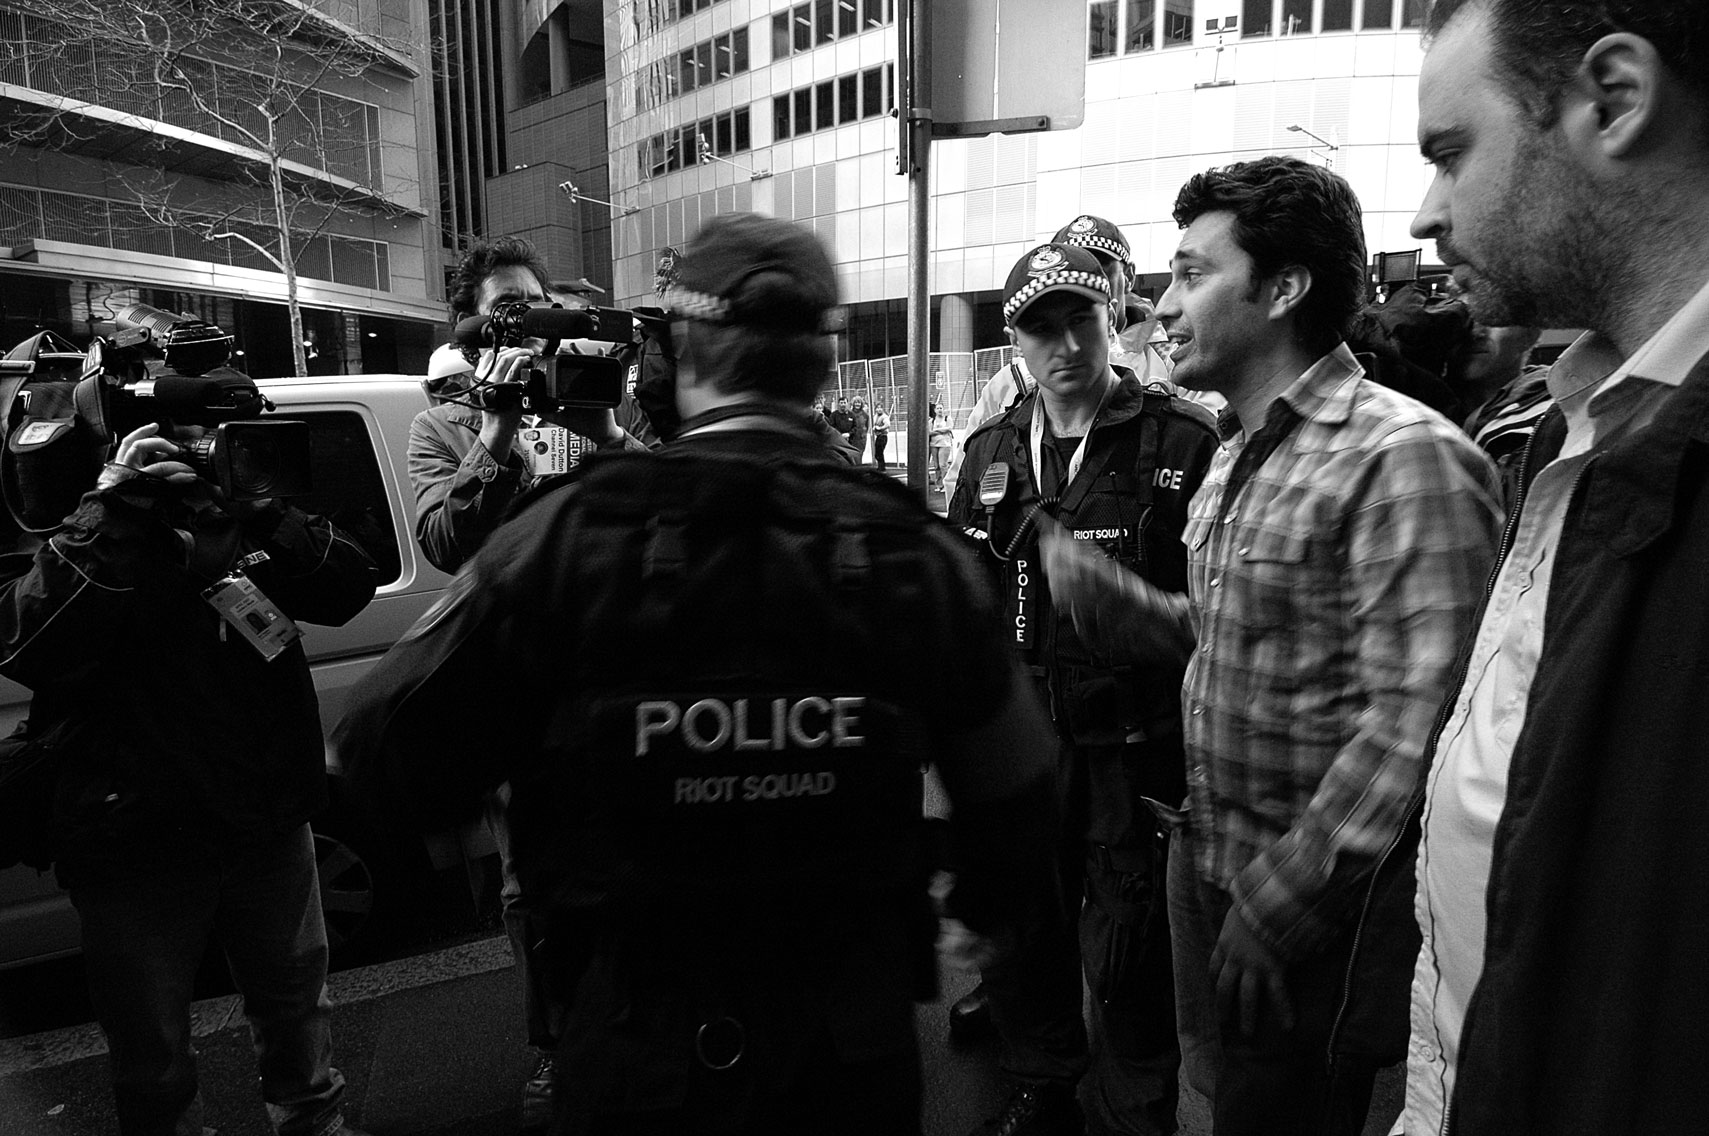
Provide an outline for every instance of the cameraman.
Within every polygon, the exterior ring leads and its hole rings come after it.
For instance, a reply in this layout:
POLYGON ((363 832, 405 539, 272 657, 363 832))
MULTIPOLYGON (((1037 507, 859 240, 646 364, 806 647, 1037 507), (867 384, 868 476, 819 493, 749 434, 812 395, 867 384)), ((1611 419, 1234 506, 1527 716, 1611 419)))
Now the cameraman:
POLYGON ((376 569, 366 553, 327 521, 276 501, 230 502, 181 459, 181 446, 150 423, 128 433, 63 527, 33 553, 0 559, 0 672, 34 691, 27 731, 55 749, 59 768, 51 827, 57 874, 81 917, 83 949, 91 999, 107 1040, 120 1134, 202 1132, 202 1110, 188 1023, 193 979, 210 937, 220 943, 245 1003, 270 1120, 283 1136, 354 1132, 340 1121, 343 1078, 331 1065, 330 1004, 324 990, 328 954, 309 819, 327 804, 324 750, 315 691, 300 640, 270 660, 203 595, 242 573, 288 619, 338 626, 357 614, 375 593, 376 569))
MULTIPOLYGON (((458 367, 460 348, 441 346, 430 361, 429 394, 440 403, 418 414, 411 427, 408 449, 409 473, 416 497, 416 538, 428 560, 446 572, 455 572, 505 516, 513 502, 536 478, 516 440, 524 418, 522 403, 504 390, 487 390, 489 384, 520 383, 546 342, 532 339, 520 347, 480 351, 477 362, 458 367)), ((452 278, 452 323, 474 315, 489 315, 500 302, 547 302, 552 285, 544 263, 530 241, 506 236, 473 241, 452 278)), ((642 450, 647 446, 638 437, 640 418, 630 414, 631 431, 620 427, 614 410, 565 411, 546 424, 564 427, 595 448, 642 450)))
MULTIPOLYGON (((540 478, 530 470, 525 447, 517 443, 524 413, 518 398, 503 399, 504 384, 520 383, 546 343, 532 339, 520 346, 481 350, 470 374, 457 374, 457 363, 467 364, 458 347, 440 347, 430 364, 430 381, 440 383, 430 394, 450 399, 419 413, 412 423, 408 451, 409 472, 417 503, 416 536, 426 558, 446 572, 456 572, 506 516, 521 494, 540 478)), ((568 993, 548 984, 544 959, 553 950, 574 949, 574 935, 549 926, 534 912, 519 880, 506 813, 509 786, 498 786, 488 799, 485 820, 500 854, 502 916, 522 985, 527 1041, 537 1052, 535 1068, 520 1092, 520 1126, 525 1132, 545 1127, 557 1077, 553 1055, 568 993)), ((547 301, 553 287, 542 259, 528 240, 508 236, 474 241, 460 263, 452 280, 453 322, 475 315, 489 315, 498 304, 547 301)), ((600 448, 646 450, 644 442, 618 426, 614 410, 580 410, 553 417, 600 448)))

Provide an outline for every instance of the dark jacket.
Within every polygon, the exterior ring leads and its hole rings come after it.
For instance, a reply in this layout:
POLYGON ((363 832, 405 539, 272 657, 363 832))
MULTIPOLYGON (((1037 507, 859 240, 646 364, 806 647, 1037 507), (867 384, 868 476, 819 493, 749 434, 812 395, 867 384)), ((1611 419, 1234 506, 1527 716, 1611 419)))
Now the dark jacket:
MULTIPOLYGON (((1709 700, 1709 358, 1704 358, 1649 424, 1593 456, 1574 487, 1551 578, 1544 647, 1511 761, 1507 798, 1494 838, 1485 965, 1464 1025, 1451 1116, 1455 1136, 1631 1136, 1698 1131, 1709 1108, 1704 1022, 1709 1019, 1709 971, 1702 958, 1709 935, 1709 745, 1695 715, 1709 700)), ((1537 426, 1521 488, 1559 452, 1565 436, 1564 416, 1555 408, 1537 426)), ((1417 815, 1404 844, 1382 864, 1377 886, 1404 881, 1391 898, 1410 907, 1417 815)))
MULTIPOLYGON (((409 473, 416 500, 415 536, 426 558, 442 571, 455 572, 508 513, 520 495, 536 480, 515 452, 493 456, 479 442, 483 414, 478 408, 458 402, 443 402, 420 412, 411 423, 407 454, 409 473)), ((645 449, 657 442, 634 396, 625 396, 615 414, 624 435, 620 446, 613 442, 612 448, 645 449)), ((588 441, 572 433, 572 463, 595 449, 588 441)))
POLYGON ((972 850, 951 897, 971 926, 996 929, 1049 887, 1048 729, 999 639, 993 600, 974 562, 916 497, 880 473, 849 470, 797 414, 763 427, 687 433, 657 454, 594 457, 577 480, 535 499, 490 538, 447 596, 359 685, 336 737, 360 785, 429 826, 476 804, 482 791, 508 779, 514 855, 526 892, 581 919, 594 959, 577 993, 564 1056, 576 1099, 599 1113, 695 1105, 691 1086, 695 1032, 715 1002, 760 1040, 744 1070, 761 1094, 789 1087, 802 1036, 828 1032, 841 1059, 904 1055, 913 1049, 912 996, 932 938, 920 859, 920 759, 936 760, 972 850), (446 706, 529 707, 478 718, 446 706), (954 644, 973 657, 947 673, 939 665, 954 644), (850 710, 833 726, 831 703, 850 710))
MULTIPOLYGON (((1186 590, 1186 552, 1182 540, 1190 504, 1217 449, 1214 424, 1207 410, 1165 393, 1149 392, 1131 372, 1119 369, 1120 382, 1095 425, 1081 474, 1085 493, 1068 492, 1046 510, 1073 529, 1123 530, 1122 536, 1094 536, 1104 551, 1160 588, 1180 593, 1186 590)), ((987 563, 1001 575, 1004 566, 995 553, 1006 551, 1039 499, 1029 452, 1032 417, 1040 396, 1036 389, 1004 413, 980 425, 966 441, 964 462, 946 515, 952 524, 990 532, 987 563), (987 467, 997 462, 1008 464, 1010 476, 1006 495, 989 516, 978 500, 979 483, 987 467)), ((1041 610, 1042 626, 1031 655, 1034 661, 1100 662, 1097 652, 1057 640, 1062 630, 1053 616, 1041 610)), ((1036 534, 1028 525, 1017 553, 1036 547, 1036 534)))
MULTIPOLYGON (((1122 642, 1085 643, 1052 604, 1037 553, 1036 527, 1030 521, 1040 496, 1031 471, 1030 429, 1040 396, 1036 390, 1003 414, 982 424, 970 437, 948 512, 950 523, 982 534, 977 543, 1005 599, 1003 623, 1011 641, 1041 680, 1061 741, 1079 747, 1100 747, 1098 760, 1087 759, 1087 772, 1070 777, 1069 819, 1092 843, 1120 846, 1147 839, 1155 823, 1138 798, 1175 802, 1185 794, 1179 697, 1185 665, 1142 665, 1121 654, 1122 642), (979 504, 979 486, 986 469, 999 462, 1009 467, 1008 489, 990 512, 979 504), (1016 632, 1024 620, 1032 641, 1024 646, 1016 632)), ((1186 550, 1182 540, 1192 499, 1208 469, 1217 445, 1209 413, 1161 391, 1148 391, 1131 372, 1119 370, 1120 382, 1094 425, 1078 480, 1058 491, 1042 511, 1157 587, 1182 594, 1186 591, 1186 550)))
POLYGON ((221 618, 200 594, 242 555, 267 553, 247 574, 292 619, 338 626, 359 612, 375 593, 376 573, 367 554, 325 520, 290 508, 265 511, 239 522, 211 510, 198 520, 164 503, 146 511, 108 490, 95 490, 33 556, 13 555, 0 564, 0 672, 32 689, 31 730, 46 731, 66 722, 75 726, 76 745, 65 754, 54 801, 54 848, 62 882, 71 887, 87 873, 110 879, 204 851, 272 837, 303 823, 325 805, 324 745, 315 691, 300 640, 268 663, 238 634, 225 634, 221 618), (192 560, 182 533, 193 529, 197 548, 192 560))

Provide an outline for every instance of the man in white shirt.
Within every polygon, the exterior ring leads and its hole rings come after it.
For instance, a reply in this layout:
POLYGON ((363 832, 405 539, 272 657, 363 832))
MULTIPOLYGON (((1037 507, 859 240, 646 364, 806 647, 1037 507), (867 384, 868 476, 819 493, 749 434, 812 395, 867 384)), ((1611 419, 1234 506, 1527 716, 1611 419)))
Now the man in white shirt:
POLYGON ((1437 0, 1429 17, 1420 87, 1419 146, 1437 173, 1411 231, 1436 242, 1479 323, 1591 328, 1554 366, 1547 381, 1557 407, 1538 424, 1483 617, 1437 728, 1422 807, 1415 910, 1423 940, 1413 983, 1406 1110, 1397 1129, 1411 1136, 1699 1132, 1709 1112, 1707 973, 1700 954, 1709 935, 1708 736, 1700 720, 1709 692, 1709 254, 1709 6, 1698 0, 1437 0))

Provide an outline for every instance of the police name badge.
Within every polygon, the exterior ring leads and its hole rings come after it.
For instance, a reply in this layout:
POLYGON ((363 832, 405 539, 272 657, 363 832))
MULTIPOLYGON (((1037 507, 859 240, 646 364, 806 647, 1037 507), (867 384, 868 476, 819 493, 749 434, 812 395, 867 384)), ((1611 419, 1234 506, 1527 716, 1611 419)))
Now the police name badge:
POLYGON ((572 436, 566 428, 541 426, 523 428, 517 435, 517 449, 526 462, 529 472, 536 477, 566 473, 575 465, 580 456, 579 452, 572 454, 572 436))
POLYGON ((235 629, 267 661, 271 662, 301 637, 301 629, 247 576, 233 573, 217 582, 202 592, 203 598, 221 615, 225 625, 235 629))

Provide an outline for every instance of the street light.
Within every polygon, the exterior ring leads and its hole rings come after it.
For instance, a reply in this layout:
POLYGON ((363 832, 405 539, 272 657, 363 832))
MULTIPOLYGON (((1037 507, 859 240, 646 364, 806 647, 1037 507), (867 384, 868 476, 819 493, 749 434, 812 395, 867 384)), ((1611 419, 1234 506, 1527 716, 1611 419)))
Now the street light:
POLYGON ((1312 131, 1298 124, 1287 124, 1286 129, 1291 132, 1302 133, 1313 139, 1329 150, 1334 151, 1340 149, 1337 144, 1323 138, 1312 131))
POLYGON ((638 205, 620 206, 612 202, 584 195, 572 181, 559 182, 558 188, 567 195, 572 204, 586 201, 606 206, 612 210, 614 214, 626 216, 640 212, 638 205))
POLYGON ((704 133, 697 133, 698 151, 698 161, 703 164, 708 161, 715 161, 722 162, 748 173, 751 180, 757 181, 773 176, 770 170, 756 170, 746 165, 720 156, 714 153, 711 144, 704 133))
MULTIPOLYGON (((1339 150, 1339 145, 1332 141, 1328 140, 1299 124, 1287 124, 1286 129, 1291 132, 1301 133, 1317 142, 1324 151, 1332 152, 1339 150)), ((1333 168, 1333 158, 1327 152, 1323 154, 1326 168, 1333 168)), ((1317 146, 1311 149, 1318 150, 1317 146)))

